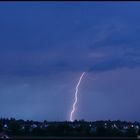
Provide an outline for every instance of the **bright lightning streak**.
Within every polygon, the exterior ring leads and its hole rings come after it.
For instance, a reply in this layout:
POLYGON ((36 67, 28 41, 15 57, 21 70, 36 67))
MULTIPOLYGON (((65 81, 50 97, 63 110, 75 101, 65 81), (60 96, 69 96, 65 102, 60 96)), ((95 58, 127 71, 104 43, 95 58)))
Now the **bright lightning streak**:
POLYGON ((70 121, 73 121, 73 115, 75 111, 76 103, 77 105, 78 96, 78 92, 79 86, 83 77, 85 73, 84 71, 82 74, 83 75, 81 75, 76 87, 75 98, 73 105, 72 110, 70 114, 70 121))

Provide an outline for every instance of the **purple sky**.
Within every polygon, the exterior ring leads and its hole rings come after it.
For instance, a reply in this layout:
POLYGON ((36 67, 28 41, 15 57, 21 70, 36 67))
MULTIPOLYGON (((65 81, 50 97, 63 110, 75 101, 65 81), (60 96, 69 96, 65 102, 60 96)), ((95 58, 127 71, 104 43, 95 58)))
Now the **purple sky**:
POLYGON ((77 106, 74 118, 92 121, 104 119, 117 120, 115 119, 134 121, 139 121, 140 115, 138 108, 140 105, 140 89, 139 85, 140 81, 140 10, 140 3, 136 2, 1 2, 0 5, 0 100, 1 104, 0 109, 0 117, 14 117, 18 119, 48 120, 50 121, 69 120, 70 111, 72 107, 76 83, 84 70, 86 74, 80 86, 77 106))

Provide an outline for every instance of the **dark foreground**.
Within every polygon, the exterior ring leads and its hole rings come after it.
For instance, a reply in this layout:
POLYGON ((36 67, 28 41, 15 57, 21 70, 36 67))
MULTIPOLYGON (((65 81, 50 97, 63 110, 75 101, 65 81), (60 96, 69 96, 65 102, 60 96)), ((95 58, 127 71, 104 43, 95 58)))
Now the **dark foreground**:
POLYGON ((3 137, 18 139, 24 139, 28 138, 33 139, 60 139, 94 139, 107 138, 105 139, 118 138, 116 139, 121 138, 127 139, 132 138, 139 138, 140 132, 140 123, 138 122, 134 122, 118 121, 120 120, 114 121, 109 121, 111 120, 106 121, 102 121, 88 122, 83 120, 71 122, 66 121, 62 122, 49 122, 45 120, 44 122, 33 121, 26 120, 28 121, 20 120, 16 120, 13 118, 9 119, 0 119, 0 138, 3 137))
POLYGON ((11 137, 11 139, 62 139, 60 140, 65 139, 69 139, 67 140, 76 139, 84 139, 82 140, 87 139, 85 140, 90 139, 88 140, 95 139, 138 139, 138 137, 11 137))

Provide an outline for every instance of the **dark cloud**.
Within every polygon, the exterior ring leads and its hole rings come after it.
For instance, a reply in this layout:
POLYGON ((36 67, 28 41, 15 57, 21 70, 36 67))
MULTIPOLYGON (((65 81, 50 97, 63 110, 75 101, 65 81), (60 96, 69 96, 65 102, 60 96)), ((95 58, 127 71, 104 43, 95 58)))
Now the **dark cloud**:
MULTIPOLYGON (((88 2, 80 3, 76 2, 46 3, 34 3, 4 2, 0 4, 0 78, 0 94, 1 92, 0 98, 2 103, 1 110, 4 114, 10 116, 14 114, 8 111, 16 108, 15 116, 29 118, 46 118, 60 120, 66 118, 66 114, 69 110, 73 96, 75 85, 82 71, 87 71, 95 74, 94 76, 104 77, 103 79, 99 79, 98 88, 102 87, 105 91, 100 91, 98 97, 100 97, 103 104, 109 103, 109 101, 114 101, 113 94, 114 92, 119 100, 123 91, 118 91, 121 93, 117 93, 118 89, 113 85, 117 85, 117 82, 111 85, 115 87, 112 90, 104 88, 108 78, 117 74, 119 78, 118 82, 124 79, 122 77, 127 71, 128 73, 124 78, 125 82, 133 80, 134 82, 133 75, 128 81, 126 77, 134 74, 138 81, 133 83, 132 88, 135 88, 136 96, 139 96, 139 86, 136 86, 139 81, 138 75, 139 77, 140 57, 140 8, 140 4, 135 2, 128 3, 110 2, 105 3, 101 2, 92 3, 88 2), (17 99, 24 99, 20 102, 15 100, 17 99), (40 113, 45 116, 41 117, 37 114, 39 114, 40 113), (6 97, 9 103, 5 103, 6 97), (56 117, 59 113, 60 110, 60 116, 56 117), (101 82, 105 80, 105 84, 101 82), (12 99, 8 97, 12 95, 12 99), (119 74, 121 70, 123 73, 119 74), (106 101, 103 100, 105 96, 106 101)), ((94 95, 94 90, 96 83, 91 80, 88 84, 91 89, 88 93, 88 87, 85 87, 85 92, 88 100, 96 99, 94 95)), ((96 100, 96 110, 105 112, 96 100)), ((126 85, 119 85, 120 89, 131 87, 126 85)), ((130 95, 125 94, 128 98, 127 103, 129 103, 131 99, 130 95)), ((89 105, 87 100, 87 107, 90 108, 94 104, 89 105)), ((86 112, 91 112, 88 108, 86 112)), ((124 105, 122 99, 121 101, 122 105, 124 105)), ((133 107, 136 107, 136 103, 133 107)))

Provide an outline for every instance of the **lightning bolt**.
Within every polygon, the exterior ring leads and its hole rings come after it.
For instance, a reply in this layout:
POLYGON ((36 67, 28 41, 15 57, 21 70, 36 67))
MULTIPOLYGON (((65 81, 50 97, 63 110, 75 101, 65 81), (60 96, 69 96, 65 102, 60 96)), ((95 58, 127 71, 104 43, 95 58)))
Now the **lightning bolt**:
POLYGON ((79 80, 76 86, 75 99, 73 104, 71 113, 70 114, 70 121, 73 121, 73 115, 75 111, 76 106, 78 98, 78 92, 79 86, 85 73, 84 71, 82 74, 83 75, 81 75, 79 80))

